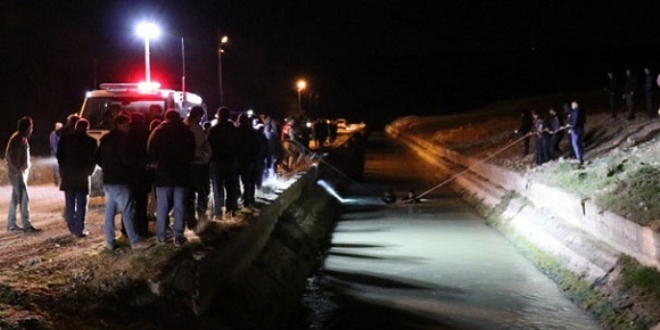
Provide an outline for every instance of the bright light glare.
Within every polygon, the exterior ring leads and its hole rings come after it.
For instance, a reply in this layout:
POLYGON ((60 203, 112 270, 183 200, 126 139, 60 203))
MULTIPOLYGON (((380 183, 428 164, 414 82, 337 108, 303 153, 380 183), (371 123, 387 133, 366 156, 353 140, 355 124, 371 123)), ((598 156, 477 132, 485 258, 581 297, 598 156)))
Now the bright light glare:
POLYGON ((297 86, 298 90, 302 90, 306 88, 306 81, 304 80, 300 80, 297 82, 297 86))
POLYGON ((228 36, 223 36, 221 40, 221 44, 227 43, 228 41, 228 36))
POLYGON ((160 30, 158 26, 152 23, 140 23, 137 27, 136 31, 138 35, 139 36, 146 39, 153 39, 159 37, 160 33, 160 30))
POLYGON ((195 94, 190 93, 186 93, 186 100, 191 103, 196 104, 201 104, 202 102, 202 98, 199 96, 195 94))
POLYGON ((247 110, 247 115, 248 117, 252 117, 254 113, 255 112, 251 109, 247 110))
POLYGON ((139 82, 138 85, 138 90, 143 91, 151 91, 159 89, 161 87, 160 83, 156 82, 139 82))
POLYGON ((354 203, 357 201, 354 199, 346 199, 341 197, 337 192, 329 183, 322 179, 317 181, 317 184, 321 187, 329 194, 335 198, 341 203, 345 204, 346 203, 354 203))

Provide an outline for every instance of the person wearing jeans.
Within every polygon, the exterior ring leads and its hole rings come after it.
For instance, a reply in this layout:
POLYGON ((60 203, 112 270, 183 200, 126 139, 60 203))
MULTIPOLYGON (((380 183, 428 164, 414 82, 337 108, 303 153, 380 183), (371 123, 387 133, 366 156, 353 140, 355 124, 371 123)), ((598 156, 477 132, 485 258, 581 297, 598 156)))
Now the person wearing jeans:
POLYGON ((90 177, 95 168, 95 155, 97 147, 97 143, 95 139, 86 134, 90 125, 86 119, 82 118, 75 123, 75 129, 73 133, 62 136, 59 142, 56 155, 61 174, 60 190, 64 191, 65 197, 65 219, 67 223, 69 231, 75 236, 79 238, 85 238, 88 234, 84 225, 88 202, 88 196, 90 188, 90 177))
POLYGON ((29 200, 30 200, 27 188, 27 183, 28 171, 30 166, 29 137, 31 136, 33 128, 33 122, 31 118, 26 116, 19 119, 16 131, 11 136, 7 145, 5 157, 8 168, 8 178, 12 188, 11 198, 8 213, 7 230, 11 232, 17 231, 32 232, 39 231, 30 223, 29 200), (21 228, 16 225, 16 209, 19 204, 23 227, 21 228))
POLYGON ((156 224, 157 228, 156 236, 159 242, 164 242, 166 238, 166 228, 169 222, 169 207, 174 206, 174 244, 179 246, 187 242, 184 233, 184 217, 186 212, 187 188, 190 178, 190 166, 195 150, 195 139, 194 135, 181 119, 180 114, 174 109, 168 109, 165 114, 165 121, 152 132, 149 138, 147 146, 149 157, 154 162, 155 174, 154 184, 156 188, 157 204, 156 224))
POLYGON ((157 212, 156 235, 159 242, 164 242, 166 238, 166 231, 169 224, 169 211, 173 210, 174 221, 173 226, 173 230, 175 238, 175 244, 179 245, 182 244, 185 227, 184 226, 184 220, 187 196, 187 191, 186 187, 166 186, 168 187, 156 187, 157 201, 157 212))
POLYGON ((135 214, 134 203, 134 197, 131 185, 133 167, 141 165, 141 160, 135 158, 131 152, 131 141, 129 135, 131 118, 127 115, 119 114, 113 120, 114 128, 101 139, 97 152, 97 164, 103 169, 103 180, 106 206, 104 228, 108 250, 113 250, 117 247, 115 239, 115 217, 118 207, 121 211, 124 228, 133 249, 141 249, 149 247, 149 244, 142 240, 135 230, 134 218, 135 214))
POLYGON ((586 116, 584 110, 579 107, 577 101, 572 101, 571 104, 570 127, 571 144, 573 148, 575 155, 578 160, 580 165, 583 165, 584 150, 583 146, 583 142, 584 128, 586 121, 586 116))
POLYGON ((143 247, 139 236, 135 230, 134 221, 135 212, 134 207, 132 190, 130 184, 104 184, 105 200, 105 214, 104 229, 108 251, 116 248, 115 235, 115 217, 117 209, 121 210, 123 224, 131 246, 135 249, 143 247))

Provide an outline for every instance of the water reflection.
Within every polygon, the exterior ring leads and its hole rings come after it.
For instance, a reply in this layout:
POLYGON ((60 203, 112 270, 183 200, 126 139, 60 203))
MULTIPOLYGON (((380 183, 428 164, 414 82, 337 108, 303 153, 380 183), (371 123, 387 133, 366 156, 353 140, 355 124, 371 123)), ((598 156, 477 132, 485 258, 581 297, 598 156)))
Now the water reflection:
MULTIPOLYGON (((540 272, 495 230, 485 225, 480 217, 445 188, 433 195, 423 204, 411 206, 382 206, 376 210, 374 206, 348 209, 333 235, 332 245, 322 271, 310 281, 304 303, 311 312, 303 328, 323 330, 344 329, 490 329, 537 329, 541 330, 570 329, 601 329, 593 319, 567 299, 554 283, 540 272)), ((367 182, 372 190, 384 187, 390 174, 397 178, 394 188, 403 191, 412 188, 422 192, 427 184, 414 174, 430 172, 423 165, 410 163, 408 156, 392 148, 381 154, 377 149, 367 156, 367 182), (396 169, 407 168, 407 176, 396 169)))

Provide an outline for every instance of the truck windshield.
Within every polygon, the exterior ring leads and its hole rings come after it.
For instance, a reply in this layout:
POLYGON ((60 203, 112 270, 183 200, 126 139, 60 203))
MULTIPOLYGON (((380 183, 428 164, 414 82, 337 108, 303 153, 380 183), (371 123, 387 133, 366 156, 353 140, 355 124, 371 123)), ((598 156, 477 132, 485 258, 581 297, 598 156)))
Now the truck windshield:
POLYGON ((87 99, 81 112, 81 116, 89 120, 91 129, 102 128, 108 119, 112 117, 108 110, 111 106, 116 104, 120 106, 122 112, 126 112, 130 114, 137 112, 142 113, 146 118, 153 119, 149 113, 149 108, 153 105, 158 105, 161 111, 158 117, 162 117, 164 110, 168 108, 167 100, 158 96, 145 95, 138 97, 91 97, 87 99))

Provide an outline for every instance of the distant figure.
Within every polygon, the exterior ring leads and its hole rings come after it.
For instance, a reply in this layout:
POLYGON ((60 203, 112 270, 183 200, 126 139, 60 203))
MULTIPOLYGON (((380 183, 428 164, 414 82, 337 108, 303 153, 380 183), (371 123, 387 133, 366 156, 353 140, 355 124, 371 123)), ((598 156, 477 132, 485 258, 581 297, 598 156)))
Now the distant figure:
POLYGON ((609 84, 606 90, 608 94, 608 98, 610 110, 610 120, 617 120, 617 111, 620 89, 619 83, 612 71, 607 72, 608 80, 609 84))
POLYGON ((282 152, 282 147, 280 139, 278 134, 277 123, 271 118, 267 118, 265 122, 264 132, 267 142, 266 165, 265 163, 266 170, 264 174, 265 178, 269 178, 273 176, 276 172, 276 168, 278 159, 280 159, 282 152))
POLYGON ((521 111, 521 123, 519 128, 514 133, 519 134, 523 137, 522 144, 523 142, 523 157, 529 153, 529 148, 530 140, 531 136, 529 134, 533 126, 533 120, 528 110, 521 111))
POLYGON ((644 68, 645 76, 644 88, 645 92, 647 112, 647 116, 650 118, 654 118, 658 116, 655 110, 654 111, 653 101, 654 77, 649 67, 644 68))
POLYGON ((161 106, 157 104, 153 104, 149 106, 147 115, 146 116, 146 122, 149 124, 155 120, 158 120, 158 122, 161 122, 163 117, 161 116, 163 116, 162 112, 163 110, 161 106))
POLYGON ((409 190, 406 196, 403 200, 405 203, 410 204, 416 204, 421 202, 420 200, 415 193, 414 190, 409 190))
POLYGON ((557 160, 561 155, 561 151, 559 146, 562 139, 564 135, 563 126, 564 125, 562 116, 559 115, 554 108, 549 108, 549 125, 551 137, 550 139, 549 154, 551 160, 557 160))
POLYGON ((396 202, 397 198, 394 192, 390 189, 383 193, 382 197, 380 198, 387 204, 391 204, 396 202))
POLYGON ((319 148, 325 147, 324 146, 329 134, 329 130, 327 122, 325 119, 319 118, 313 127, 314 131, 314 136, 316 143, 317 150, 319 148))
POLYGON ((550 136, 547 122, 538 112, 537 110, 532 110, 533 126, 532 132, 534 133, 535 139, 535 161, 536 165, 541 165, 550 160, 549 151, 550 140, 550 136))
POLYGON ((334 143, 337 137, 338 127, 337 121, 336 120, 332 120, 334 121, 331 121, 328 127, 329 133, 329 141, 330 143, 334 143))
POLYGON ((8 178, 12 188, 10 203, 8 210, 7 230, 10 232, 22 231, 27 233, 39 231, 30 223, 29 200, 30 200, 27 188, 28 173, 30 166, 30 152, 29 139, 33 130, 33 122, 31 117, 25 116, 18 120, 17 129, 11 136, 8 142, 5 155, 8 169, 8 178), (22 228, 16 225, 16 208, 20 205, 21 218, 23 226, 22 228))
POLYGON ((106 110, 101 121, 98 126, 102 129, 106 129, 109 130, 113 128, 114 123, 114 119, 121 111, 121 105, 117 104, 111 104, 106 110))
MULTIPOLYGON (((60 131, 64 125, 60 122, 56 122, 54 126, 54 130, 50 133, 49 137, 49 141, 50 153, 51 157, 56 157, 58 144, 60 139, 60 131)), ((54 162, 52 168, 52 175, 53 181, 55 186, 59 186, 59 182, 60 178, 59 173, 59 167, 57 163, 58 162, 54 162)))
POLYGON ((73 133, 75 130, 75 126, 77 122, 80 118, 77 114, 74 113, 67 116, 67 120, 63 127, 58 131, 59 136, 60 138, 65 135, 68 134, 73 133))
POLYGON ((87 237, 88 233, 85 229, 85 220, 88 204, 88 198, 90 187, 90 178, 96 166, 95 159, 95 155, 97 147, 97 141, 88 135, 89 122, 86 119, 82 118, 76 122, 74 133, 64 135, 60 140, 56 156, 61 172, 61 179, 60 190, 64 192, 65 198, 65 219, 70 233, 79 238, 87 237))
POLYGON ((569 149, 569 158, 574 159, 576 158, 574 150, 572 146, 572 138, 570 132, 570 127, 572 111, 571 107, 569 103, 564 103, 562 107, 565 118, 566 116, 566 121, 567 125, 566 126, 569 132, 570 133, 566 135, 567 139, 567 143, 569 146, 568 151, 569 149))
POLYGON ((184 234, 184 222, 186 202, 187 197, 186 192, 190 176, 190 164, 195 154, 195 136, 183 122, 178 112, 174 109, 168 109, 165 114, 165 121, 154 130, 149 137, 147 149, 150 158, 155 164, 155 181, 157 205, 156 234, 158 242, 163 243, 166 238, 166 229, 169 224, 169 212, 173 206, 174 222, 173 227, 174 235, 173 242, 175 246, 182 246, 187 240, 184 234))
POLYGON ((626 69, 626 80, 623 89, 623 97, 626 101, 627 115, 627 120, 633 120, 635 117, 634 98, 637 87, 637 83, 636 78, 632 73, 631 69, 626 69))
POLYGON ((584 110, 579 107, 577 101, 572 101, 571 104, 570 128, 571 141, 575 155, 576 159, 578 160, 580 165, 583 165, 583 159, 584 155, 583 142, 584 128, 586 121, 586 116, 584 110))

